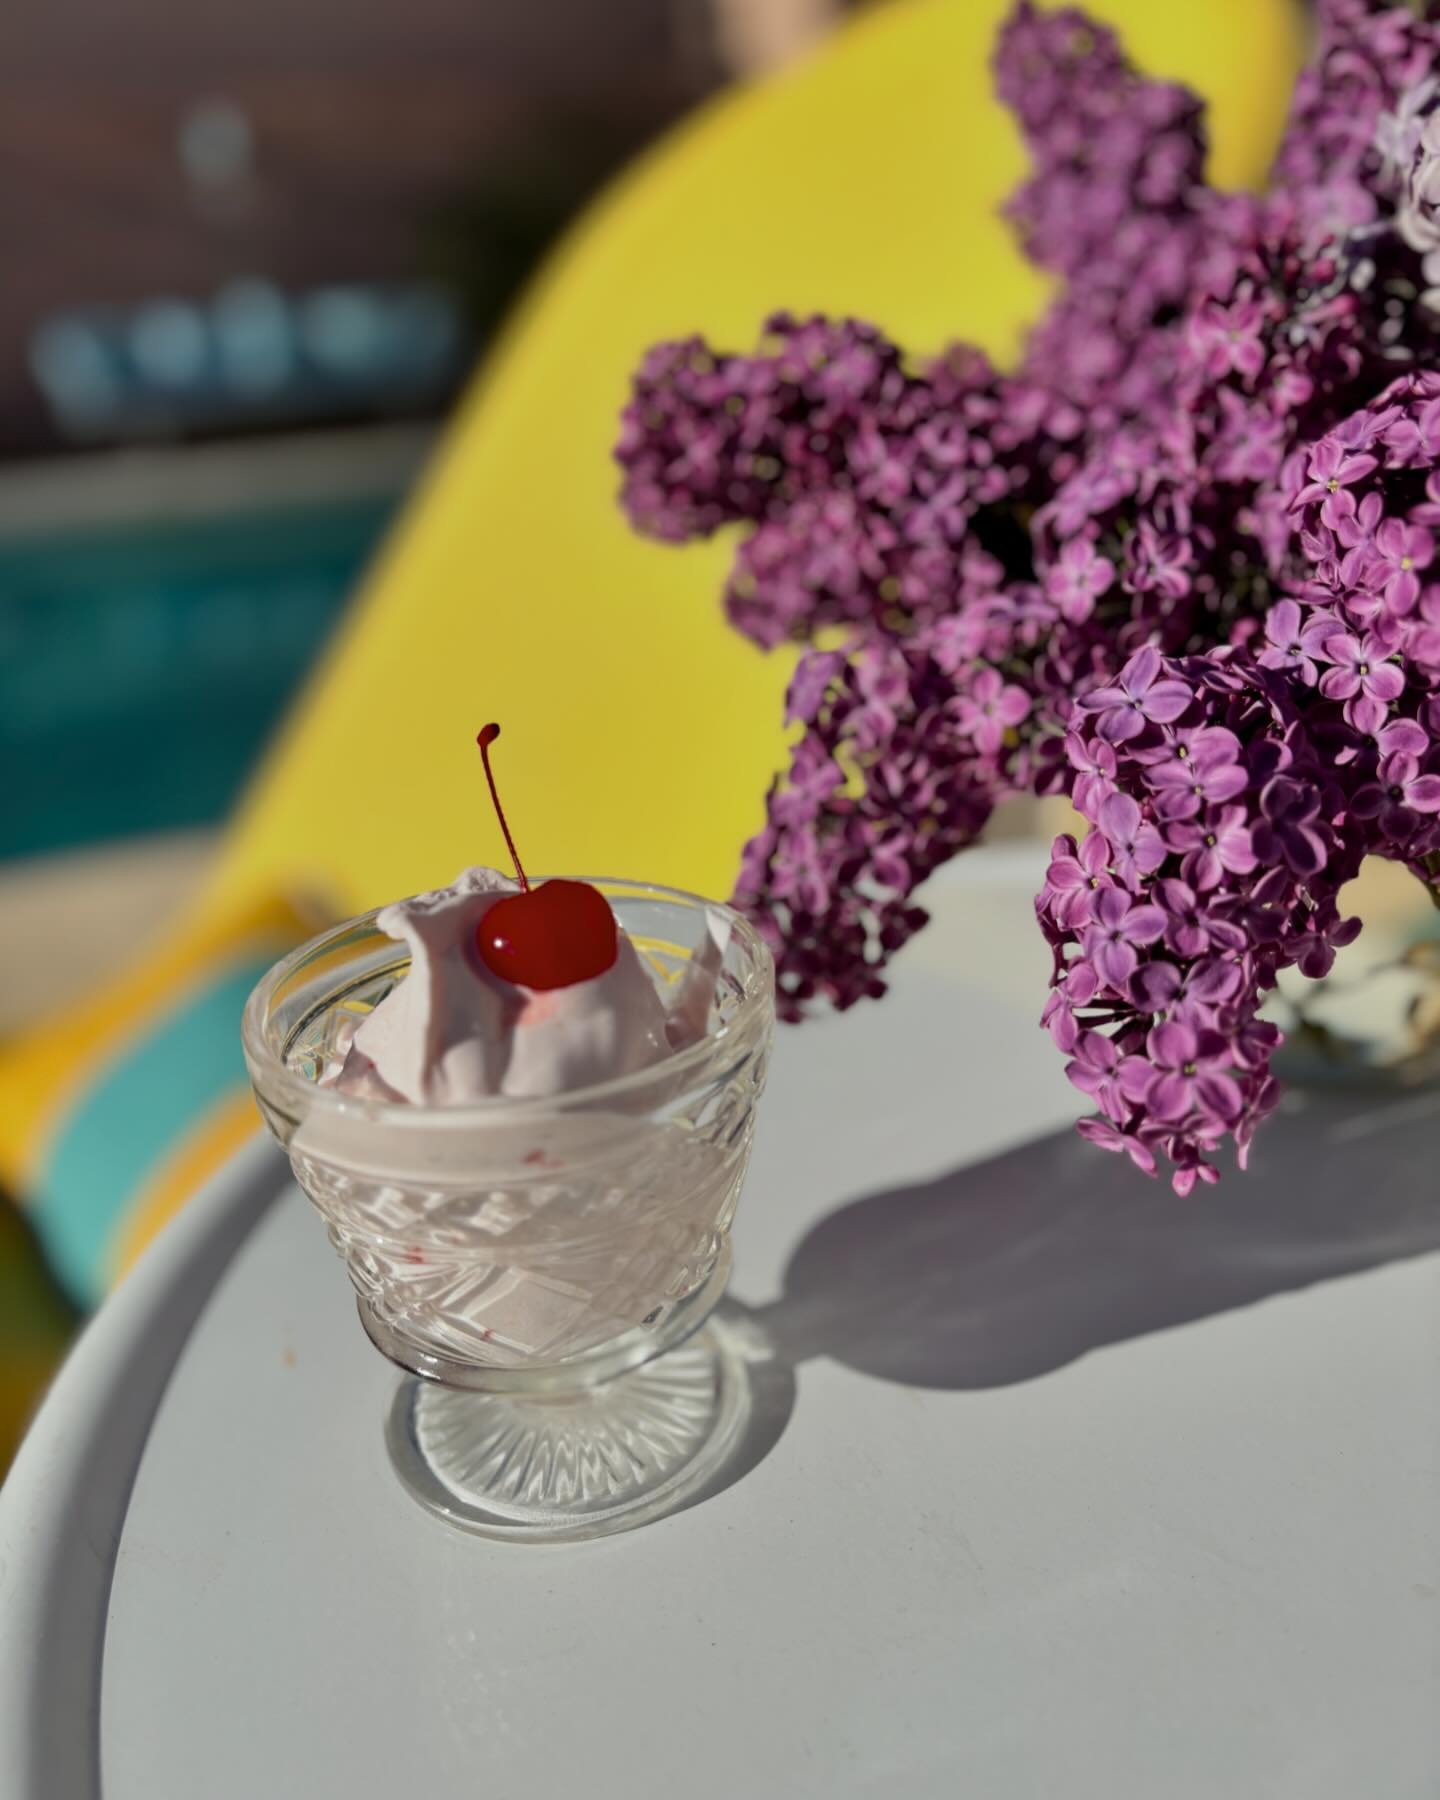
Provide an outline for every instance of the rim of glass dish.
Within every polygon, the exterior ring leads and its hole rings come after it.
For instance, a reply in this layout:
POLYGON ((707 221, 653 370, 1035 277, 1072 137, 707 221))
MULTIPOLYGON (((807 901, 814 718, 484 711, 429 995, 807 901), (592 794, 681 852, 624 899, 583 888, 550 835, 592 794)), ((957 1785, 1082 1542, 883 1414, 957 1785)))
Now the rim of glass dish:
POLYGON ((314 935, 272 965, 249 995, 242 1016, 241 1037, 254 1084, 271 1104, 280 1095, 292 1095, 300 1105, 313 1110, 315 1106, 368 1123, 461 1125, 503 1113, 562 1109, 639 1090, 648 1083, 704 1063, 719 1047, 737 1036, 774 994, 773 956, 753 924, 733 906, 689 891, 615 876, 532 876, 532 887, 551 879, 566 879, 629 890, 632 897, 682 902, 722 914, 750 951, 753 964, 742 985, 739 1005, 724 1026, 687 1048, 646 1067, 552 1095, 509 1096, 495 1095, 457 1105, 430 1105, 344 1095, 297 1075, 264 1040, 264 1017, 275 990, 322 941, 373 922, 383 905, 343 920, 314 935))

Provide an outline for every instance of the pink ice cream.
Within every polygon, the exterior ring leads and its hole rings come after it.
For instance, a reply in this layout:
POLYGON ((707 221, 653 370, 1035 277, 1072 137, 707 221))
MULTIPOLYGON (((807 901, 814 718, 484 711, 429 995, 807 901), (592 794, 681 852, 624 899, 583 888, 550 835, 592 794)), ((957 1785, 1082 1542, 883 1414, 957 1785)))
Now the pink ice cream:
POLYGON ((490 907, 519 887, 494 869, 470 868, 449 886, 394 903, 377 913, 379 929, 408 946, 409 972, 355 1030, 343 1060, 325 1084, 358 1096, 428 1105, 453 1105, 497 1095, 513 1097, 549 1096, 649 1067, 705 1035, 728 932, 721 918, 711 915, 706 943, 693 957, 668 1006, 630 939, 617 925, 617 959, 601 976, 539 992, 504 980, 485 965, 476 948, 477 929, 490 907))

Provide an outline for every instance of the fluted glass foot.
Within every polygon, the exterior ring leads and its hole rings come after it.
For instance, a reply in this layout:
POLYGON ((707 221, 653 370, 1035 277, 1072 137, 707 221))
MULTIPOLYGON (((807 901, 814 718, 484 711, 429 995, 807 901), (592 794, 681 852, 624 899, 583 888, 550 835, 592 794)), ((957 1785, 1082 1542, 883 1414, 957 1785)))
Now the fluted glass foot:
POLYGON ((426 1508, 471 1531, 517 1541, 558 1541, 588 1538, 629 1529, 683 1505, 720 1469, 741 1438, 750 1407, 744 1357, 723 1321, 713 1319, 683 1345, 629 1372, 573 1392, 472 1392, 414 1379, 403 1380, 392 1405, 387 1434, 392 1460, 405 1486, 426 1508))

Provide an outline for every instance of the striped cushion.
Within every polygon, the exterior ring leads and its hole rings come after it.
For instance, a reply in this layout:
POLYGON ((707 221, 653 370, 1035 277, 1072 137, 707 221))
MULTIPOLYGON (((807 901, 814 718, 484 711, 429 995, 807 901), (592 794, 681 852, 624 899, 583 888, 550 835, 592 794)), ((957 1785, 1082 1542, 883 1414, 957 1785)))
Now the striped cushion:
POLYGON ((270 898, 179 933, 91 1001, 0 1047, 0 1180, 19 1196, 60 1284, 81 1306, 93 1306, 163 1225, 257 1124, 240 1053, 239 1020, 248 992, 274 959, 314 929, 314 920, 285 900, 270 898))

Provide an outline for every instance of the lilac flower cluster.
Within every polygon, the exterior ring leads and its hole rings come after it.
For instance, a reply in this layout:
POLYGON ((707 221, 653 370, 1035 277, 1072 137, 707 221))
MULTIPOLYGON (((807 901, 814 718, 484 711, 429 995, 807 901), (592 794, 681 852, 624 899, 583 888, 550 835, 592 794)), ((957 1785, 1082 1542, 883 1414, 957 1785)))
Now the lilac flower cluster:
POLYGON ((926 876, 977 837, 1006 782, 1002 773, 1005 737, 1030 706, 1026 694, 989 668, 962 695, 955 692, 956 653, 945 623, 902 641, 866 641, 851 654, 812 651, 802 661, 788 691, 787 721, 804 725, 786 780, 772 788, 765 827, 745 850, 737 892, 784 966, 779 995, 781 1013, 794 1020, 817 994, 852 999, 884 992, 871 947, 883 960, 900 948, 928 917, 909 897, 926 876))
POLYGON ((656 348, 642 367, 617 454, 627 470, 625 501, 634 523, 657 537, 676 542, 740 521, 753 528, 740 546, 725 598, 733 624, 767 649, 789 638, 805 640, 826 625, 910 625, 954 611, 954 596, 995 587, 1003 571, 976 540, 972 528, 980 510, 1015 500, 1026 473, 1009 446, 1023 427, 1007 418, 1003 388, 982 355, 957 352, 921 377, 905 373, 899 348, 870 326, 776 316, 767 325, 765 346, 757 356, 716 356, 699 338, 656 348))
POLYGON ((1005 207, 1031 260, 1063 278, 1065 288, 1032 335, 1020 373, 1053 402, 1045 421, 1068 443, 1082 417, 1088 430, 1143 413, 1158 402, 1172 373, 1174 334, 1161 323, 1183 304, 1199 256, 1210 198, 1204 184, 1203 107, 1184 87, 1143 80, 1126 62, 1114 36, 1073 12, 1046 14, 1022 5, 1002 33, 996 60, 996 91, 1015 113, 1032 159, 1033 173, 1005 207))
POLYGON ((1035 168, 1008 208, 1028 252, 1064 284, 1012 374, 964 346, 919 369, 879 332, 855 321, 772 319, 757 355, 721 354, 698 339, 656 348, 638 373, 619 448, 626 506, 639 528, 672 541, 742 527, 725 603, 732 622, 761 645, 804 644, 787 711, 801 733, 745 859, 736 893, 776 948, 783 1011, 881 994, 886 960, 925 920, 915 889, 980 832, 997 798, 1016 790, 1069 795, 1090 829, 1057 843, 1037 912, 1056 959, 1045 1023, 1098 1112, 1081 1130, 1151 1172, 1167 1157, 1180 1192, 1214 1178, 1213 1150, 1228 1137, 1244 1152, 1277 1093, 1268 1065, 1279 1035, 1258 1013, 1282 968, 1319 976, 1358 926, 1341 915, 1339 892, 1369 853, 1401 860, 1435 893, 1440 883, 1440 390, 1440 29, 1429 8, 1322 0, 1318 41, 1265 197, 1222 195, 1204 185, 1202 111, 1192 95, 1134 72, 1110 34, 1074 12, 1018 7, 999 40, 996 81, 1021 120, 1035 168))
POLYGON ((1044 1017, 1075 1085, 1098 1103, 1100 1114, 1080 1126, 1086 1136, 1153 1173, 1159 1153, 1169 1155, 1181 1193, 1216 1174, 1205 1155, 1231 1133, 1243 1153, 1278 1092, 1267 1063, 1280 1034, 1256 1015, 1260 1000, 1284 966, 1322 975, 1359 923, 1340 917, 1337 891, 1356 871, 1365 846, 1345 824, 1347 788, 1332 778, 1282 675, 1236 650, 1168 662, 1148 646, 1135 653, 1114 683, 1086 694, 1075 713, 1066 748, 1078 774, 1074 800, 1092 827, 1082 840, 1057 839, 1036 913, 1055 954, 1054 981, 1044 1017))

